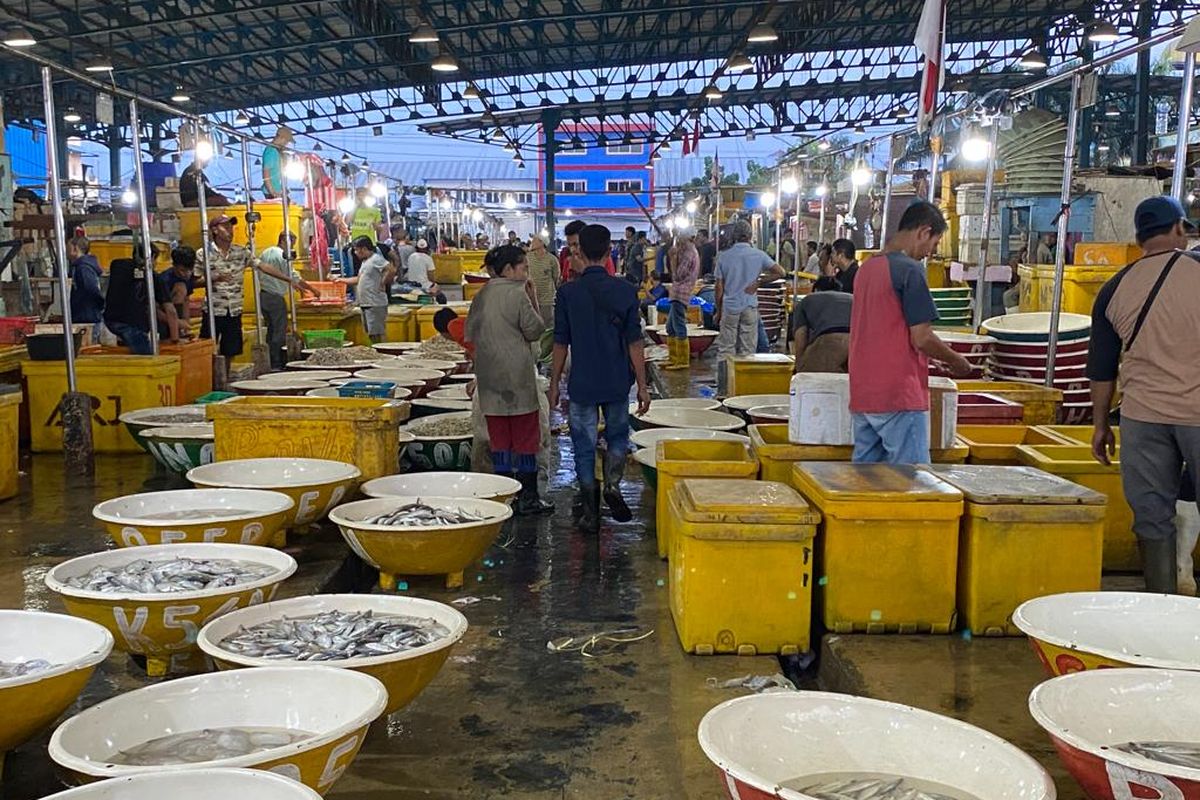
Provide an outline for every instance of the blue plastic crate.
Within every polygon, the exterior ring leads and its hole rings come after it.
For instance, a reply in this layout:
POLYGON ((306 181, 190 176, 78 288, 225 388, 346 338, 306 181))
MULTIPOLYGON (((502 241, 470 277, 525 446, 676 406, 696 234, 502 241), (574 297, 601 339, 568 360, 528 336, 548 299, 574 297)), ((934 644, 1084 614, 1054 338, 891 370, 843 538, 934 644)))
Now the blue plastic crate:
POLYGON ((391 399, 396 386, 395 382, 383 381, 352 380, 338 387, 339 398, 374 398, 391 399))

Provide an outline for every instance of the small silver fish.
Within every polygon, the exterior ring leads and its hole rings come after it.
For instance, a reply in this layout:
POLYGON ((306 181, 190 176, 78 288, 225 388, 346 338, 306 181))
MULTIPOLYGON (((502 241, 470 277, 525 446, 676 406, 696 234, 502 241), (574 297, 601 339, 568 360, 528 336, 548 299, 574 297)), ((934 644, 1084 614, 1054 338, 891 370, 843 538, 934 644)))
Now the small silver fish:
POLYGON ((44 659, 31 659, 33 660, 8 662, 0 661, 0 680, 11 679, 41 672, 51 669, 56 665, 44 659))
POLYGON ((1200 743, 1192 742, 1157 741, 1141 741, 1119 744, 1112 748, 1155 761, 1188 768, 1200 769, 1200 743))
POLYGON ((110 763, 135 766, 158 766, 174 764, 195 763, 238 757, 298 742, 313 736, 311 732, 281 728, 259 727, 224 727, 178 733, 152 739, 114 754, 108 758, 110 763))
POLYGON ((393 511, 368 518, 362 521, 368 524, 404 527, 427 527, 483 521, 484 517, 460 508, 436 508, 423 504, 419 502, 407 504, 393 511))
POLYGON ((934 782, 912 778, 874 773, 830 773, 822 776, 812 776, 787 783, 805 786, 799 790, 817 800, 979 800, 974 796, 934 782), (807 784, 814 778, 818 779, 815 783, 807 784))
POLYGON ((201 559, 179 558, 161 561, 138 559, 119 567, 98 566, 85 574, 66 579, 66 584, 73 588, 109 593, 126 592, 156 594, 197 591, 234 586, 259 580, 274 574, 277 570, 270 566, 227 559, 201 559))
POLYGON ((405 430, 415 435, 425 437, 438 437, 453 438, 471 435, 473 431, 471 420, 467 417, 453 417, 446 419, 441 419, 430 422, 419 421, 406 425, 405 430))
POLYGON ((242 628, 219 642, 223 649, 246 657, 303 661, 333 661, 390 654, 425 646, 450 635, 449 629, 432 619, 391 615, 374 615, 371 611, 357 612, 329 611, 314 616, 293 618, 285 617, 242 628))

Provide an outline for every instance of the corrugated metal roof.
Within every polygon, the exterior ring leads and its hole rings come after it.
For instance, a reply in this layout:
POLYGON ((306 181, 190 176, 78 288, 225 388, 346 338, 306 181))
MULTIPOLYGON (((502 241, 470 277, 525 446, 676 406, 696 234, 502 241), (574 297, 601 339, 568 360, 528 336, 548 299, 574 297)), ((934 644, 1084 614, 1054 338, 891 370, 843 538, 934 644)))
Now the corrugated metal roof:
POLYGON ((432 181, 457 181, 463 184, 496 181, 537 183, 537 168, 532 164, 522 171, 509 159, 473 159, 434 161, 374 162, 371 168, 406 185, 422 185, 432 181))

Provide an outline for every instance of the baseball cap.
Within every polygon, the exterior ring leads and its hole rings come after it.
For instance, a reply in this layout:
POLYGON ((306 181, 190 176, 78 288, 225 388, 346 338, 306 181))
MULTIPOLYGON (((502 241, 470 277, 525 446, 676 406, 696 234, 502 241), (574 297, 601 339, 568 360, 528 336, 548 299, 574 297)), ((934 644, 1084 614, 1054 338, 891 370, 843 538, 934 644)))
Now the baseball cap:
POLYGON ((1136 207, 1134 218, 1136 233, 1139 240, 1145 238, 1144 234, 1159 228, 1164 228, 1182 220, 1188 230, 1196 230, 1196 225, 1187 218, 1187 213, 1178 199, 1170 196, 1159 196, 1145 199, 1136 207))
POLYGON ((223 224, 228 224, 235 227, 237 223, 237 219, 228 215, 223 214, 209 220, 208 225, 210 229, 223 224))
POLYGON ((418 240, 416 244, 417 248, 422 249, 427 248, 428 244, 426 239, 423 238, 418 240))

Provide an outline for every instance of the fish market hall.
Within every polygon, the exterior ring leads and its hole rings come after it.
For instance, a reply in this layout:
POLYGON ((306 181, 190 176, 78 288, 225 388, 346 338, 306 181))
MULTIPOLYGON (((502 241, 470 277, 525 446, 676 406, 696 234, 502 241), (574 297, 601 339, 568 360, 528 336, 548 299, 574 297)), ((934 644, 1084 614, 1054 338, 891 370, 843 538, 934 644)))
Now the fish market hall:
POLYGON ((25 0, 0 10, 0 800, 317 800, 1200 800, 1200 600, 1195 596, 1200 446, 1198 155, 1192 132, 1200 5, 1185 3, 792 2, 357 2, 25 0))

